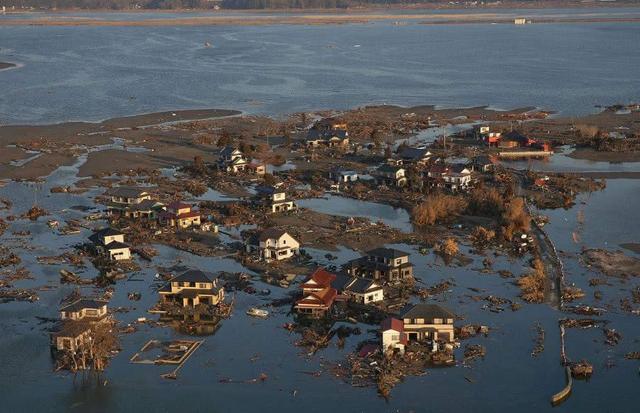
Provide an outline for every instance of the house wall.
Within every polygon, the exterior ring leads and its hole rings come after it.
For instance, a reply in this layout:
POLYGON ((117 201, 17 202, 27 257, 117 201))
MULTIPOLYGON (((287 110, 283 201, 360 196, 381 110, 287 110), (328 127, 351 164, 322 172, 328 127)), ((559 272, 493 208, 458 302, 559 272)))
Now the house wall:
POLYGON ((117 235, 107 236, 103 237, 103 243, 106 245, 114 241, 122 243, 124 243, 124 234, 121 234, 117 235))
POLYGON ((122 249, 118 249, 108 250, 110 258, 110 259, 115 260, 127 260, 131 258, 130 248, 120 248, 122 249))

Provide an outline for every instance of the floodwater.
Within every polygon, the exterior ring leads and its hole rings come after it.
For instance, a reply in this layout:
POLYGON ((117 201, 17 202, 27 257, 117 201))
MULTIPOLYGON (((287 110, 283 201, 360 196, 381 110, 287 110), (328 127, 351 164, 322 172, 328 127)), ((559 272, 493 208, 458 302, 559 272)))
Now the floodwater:
MULTIPOLYGON (((364 104, 437 105, 456 107, 483 105, 499 108, 538 106, 572 115, 595 112, 595 106, 640 100, 640 23, 590 23, 513 25, 509 24, 422 25, 412 20, 402 26, 382 21, 368 24, 317 25, 129 27, 68 27, 0 26, 0 60, 22 64, 19 69, 0 72, 0 124, 46 123, 76 120, 95 121, 113 117, 167 110, 216 107, 241 110, 251 113, 276 115, 305 110, 349 108, 364 104)), ((638 11, 618 9, 609 12, 633 14, 638 11)), ((121 15, 122 19, 133 19, 141 14, 121 15)), ((105 18, 103 14, 94 13, 94 18, 105 18)))
MULTIPOLYGON (((610 24, 534 25, 518 28, 509 25, 397 26, 380 24, 327 26, 106 28, 0 27, 0 59, 25 63, 21 69, 0 72, 0 122, 50 122, 97 119, 156 110, 214 106, 277 114, 305 109, 348 107, 369 102, 463 106, 486 104, 501 107, 539 105, 569 113, 590 112, 594 105, 638 99, 639 24, 610 24), (212 49, 202 48, 203 41, 212 41, 212 49)), ((557 319, 567 316, 546 305, 525 305, 518 311, 491 312, 472 296, 491 294, 507 297, 518 295, 514 280, 477 272, 484 258, 461 246, 471 264, 446 266, 433 252, 423 255, 413 245, 389 245, 410 252, 417 279, 429 286, 447 278, 456 282, 451 291, 436 298, 466 320, 490 326, 490 335, 469 340, 487 347, 486 357, 469 366, 429 369, 425 376, 408 378, 394 389, 388 403, 377 396, 374 388, 357 389, 326 373, 314 376, 326 362, 339 362, 361 341, 374 338, 373 326, 360 325, 362 335, 349 337, 343 350, 332 344, 311 358, 293 343, 298 339, 281 326, 291 320, 288 307, 268 308, 272 315, 264 321, 245 316, 246 309, 285 295, 288 291, 256 281, 256 289, 270 288, 271 297, 237 293, 234 315, 193 354, 174 382, 159 377, 170 368, 129 363, 129 359, 149 339, 185 338, 172 328, 143 328, 122 337, 122 349, 104 373, 105 387, 83 386, 66 373, 54 373, 48 350, 48 324, 35 317, 56 317, 60 300, 75 287, 58 285, 60 265, 40 266, 36 256, 57 255, 86 240, 90 232, 58 237, 46 224, 47 219, 65 220, 85 215, 71 206, 95 207, 92 198, 101 192, 97 188, 81 195, 49 193, 50 187, 75 183, 82 156, 75 165, 60 168, 41 184, 11 182, 0 189, 0 196, 14 201, 12 209, 0 215, 19 215, 36 203, 52 214, 37 221, 14 220, 0 241, 18 254, 35 279, 15 282, 17 287, 57 287, 40 293, 38 303, 0 303, 1 411, 83 412, 178 411, 370 411, 508 411, 529 412, 552 411, 548 398, 564 386, 564 372, 559 360, 557 319), (537 321, 546 331, 545 350, 538 358, 530 357, 537 321), (265 383, 244 383, 263 373, 269 375, 265 383), (12 231, 31 230, 29 236, 14 236, 12 231), (239 383, 220 383, 226 377, 239 383)), ((583 303, 612 307, 604 318, 624 335, 618 347, 605 346, 601 329, 568 331, 567 351, 572 360, 589 359, 596 369, 590 382, 575 382, 572 396, 554 412, 633 412, 640 403, 638 361, 623 360, 624 353, 639 350, 638 317, 619 311, 619 300, 640 282, 611 280, 611 286, 601 286, 603 301, 595 302, 587 280, 596 274, 580 264, 578 254, 583 247, 617 249, 621 242, 639 242, 640 220, 635 219, 640 201, 640 180, 610 179, 605 190, 584 196, 569 210, 540 211, 552 218, 547 230, 561 252, 568 279, 588 292, 583 303), (584 225, 579 225, 578 215, 585 215, 584 225), (616 366, 604 367, 610 358, 616 366)), ((144 316, 157 300, 154 277, 158 267, 179 264, 209 271, 251 272, 233 260, 200 257, 158 245, 160 255, 150 263, 138 261, 143 269, 132 278, 118 282, 109 307, 129 307, 131 311, 115 314, 124 325, 144 316), (128 301, 127 292, 141 292, 141 301, 128 301)), ((409 214, 391 207, 332 195, 327 199, 301 200, 300 205, 340 215, 365 216, 410 231, 409 214)), ((342 246, 327 259, 325 250, 308 249, 315 262, 337 266, 359 254, 342 246)), ((525 260, 491 255, 495 270, 509 270, 517 277, 527 269, 525 260)), ((557 170, 584 170, 586 163, 559 154, 547 163, 557 170)), ((638 171, 637 164, 597 165, 591 167, 638 171)), ((103 148, 136 150, 117 141, 103 148)), ((96 271, 89 265, 80 275, 92 278, 96 271)), ((211 190, 203 198, 223 199, 223 195, 211 190)), ((92 294, 92 287, 82 287, 83 294, 92 294)))
POLYGON ((326 195, 325 197, 319 198, 315 198, 303 199, 296 202, 299 207, 307 208, 322 213, 347 217, 363 217, 368 218, 373 222, 381 221, 388 226, 407 232, 412 232, 412 226, 408 212, 402 208, 395 208, 389 205, 366 201, 358 200, 351 198, 333 195, 326 195))

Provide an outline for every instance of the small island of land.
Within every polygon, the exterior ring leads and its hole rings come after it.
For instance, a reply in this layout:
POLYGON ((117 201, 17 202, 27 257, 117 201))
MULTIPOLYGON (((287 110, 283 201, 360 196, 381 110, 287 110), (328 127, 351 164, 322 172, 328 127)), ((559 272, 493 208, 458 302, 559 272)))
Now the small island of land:
POLYGON ((15 64, 6 62, 0 62, 0 70, 2 70, 12 68, 16 66, 15 64))

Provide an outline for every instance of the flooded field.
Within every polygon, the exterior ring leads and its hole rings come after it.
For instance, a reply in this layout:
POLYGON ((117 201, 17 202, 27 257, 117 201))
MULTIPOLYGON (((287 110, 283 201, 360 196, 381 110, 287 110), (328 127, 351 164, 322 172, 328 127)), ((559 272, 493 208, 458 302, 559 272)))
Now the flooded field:
MULTIPOLYGON (((410 378, 395 389, 388 403, 377 397, 373 389, 355 389, 327 373, 320 373, 326 363, 339 363, 360 341, 375 337, 368 325, 359 325, 363 334, 349 338, 342 350, 333 345, 311 357, 293 345, 297 338, 281 326, 290 320, 289 307, 265 307, 272 313, 265 321, 244 315, 250 307, 262 307, 273 299, 286 296, 288 290, 256 281, 256 288, 267 288, 272 292, 268 298, 239 292, 235 294, 235 312, 214 334, 201 337, 204 341, 174 383, 159 377, 173 368, 129 363, 129 358, 150 339, 165 340, 189 337, 170 327, 151 327, 141 323, 135 332, 122 336, 122 351, 115 357, 104 376, 107 387, 83 386, 80 378, 73 379, 64 373, 53 373, 48 349, 47 323, 39 322, 37 317, 56 318, 59 300, 76 287, 58 285, 58 270, 65 266, 37 264, 36 256, 57 255, 85 239, 91 233, 87 229, 76 235, 58 236, 42 221, 35 222, 20 220, 12 222, 2 238, 2 245, 17 248, 23 264, 35 278, 19 282, 21 287, 39 289, 40 300, 35 303, 2 303, 0 324, 5 332, 0 340, 0 350, 4 355, 2 386, 7 390, 6 406, 16 412, 26 407, 47 411, 67 411, 69 407, 85 411, 178 410, 188 397, 193 407, 215 404, 221 410, 275 409, 294 412, 302 405, 313 411, 319 403, 338 409, 377 411, 398 410, 402 411, 421 410, 424 402, 411 396, 425 388, 439 397, 431 397, 429 403, 434 410, 460 409, 472 402, 484 408, 515 409, 530 412, 544 410, 550 396, 564 385, 563 369, 558 362, 558 310, 546 305, 525 305, 518 311, 493 312, 484 300, 473 299, 488 294, 514 298, 519 292, 512 279, 500 277, 496 272, 505 271, 518 275, 526 270, 526 264, 519 259, 495 255, 492 274, 479 273, 483 257, 464 245, 461 252, 469 261, 463 265, 447 265, 434 252, 421 253, 416 246, 401 244, 387 246, 410 252, 418 284, 431 285, 448 279, 453 286, 434 300, 452 308, 467 322, 490 326, 489 337, 471 339, 487 347, 486 357, 468 366, 428 370, 426 376, 410 378), (545 351, 535 359, 530 356, 535 322, 539 322, 546 332, 545 351), (21 230, 31 231, 26 237, 11 234, 21 230), (263 373, 269 377, 263 382, 253 382, 263 373), (33 395, 31 386, 41 389, 33 395), (174 397, 174 391, 180 391, 181 398, 174 397), (337 395, 327 400, 325 394, 337 395)), ((606 190, 584 197, 570 210, 542 211, 552 218, 547 230, 562 252, 568 280, 589 292, 590 271, 580 264, 578 255, 582 247, 616 248, 621 243, 637 241, 636 220, 628 220, 640 200, 640 180, 609 180, 606 190), (577 244, 569 234, 577 230, 578 210, 585 215, 587 223, 579 230, 581 241, 577 244), (611 205, 617 205, 615 213, 611 213, 611 205)), ((613 306, 604 318, 626 336, 615 349, 604 346, 600 329, 569 331, 567 350, 575 358, 590 358, 598 372, 591 381, 576 384, 573 395, 558 411, 593 411, 611 408, 627 412, 637 380, 638 362, 621 359, 626 352, 637 350, 636 317, 616 310, 618 301, 630 286, 612 279, 611 286, 601 287, 605 301, 597 303, 587 295, 584 303, 613 306), (611 401, 609 394, 630 395, 611 401), (608 367, 610 358, 616 360, 615 366, 608 367)), ((177 264, 205 270, 253 273, 234 260, 201 257, 156 244, 159 254, 150 264, 137 259, 142 269, 116 285, 109 307, 126 309, 115 316, 122 324, 133 323, 140 317, 155 318, 145 312, 157 302, 156 268, 177 264), (127 293, 140 292, 140 301, 129 301, 127 293)), ((100 192, 96 189, 80 195, 48 193, 51 187, 73 183, 82 158, 73 166, 60 168, 42 184, 10 182, 0 189, 0 197, 16 200, 12 208, 3 215, 22 213, 35 202, 50 212, 50 218, 61 220, 83 216, 74 206, 96 207, 91 198, 100 192)), ((410 232, 408 213, 390 207, 333 196, 299 201, 299 205, 332 214, 364 216, 410 232)), ((322 265, 333 265, 357 257, 359 253, 340 247, 335 261, 326 259, 324 250, 308 250, 313 260, 322 265)), ((90 264, 80 274, 88 279, 97 273, 90 264)), ((224 199, 223 195, 213 191, 201 198, 224 199)), ((83 293, 90 294, 93 287, 82 287, 83 293)))

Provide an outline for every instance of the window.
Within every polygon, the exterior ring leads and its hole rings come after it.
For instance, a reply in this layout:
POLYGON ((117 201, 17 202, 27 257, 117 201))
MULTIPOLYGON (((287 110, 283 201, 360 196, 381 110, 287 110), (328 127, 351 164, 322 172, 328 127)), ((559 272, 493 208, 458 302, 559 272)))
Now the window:
POLYGON ((435 324, 442 324, 443 322, 444 321, 440 318, 435 318, 433 322, 435 324))

